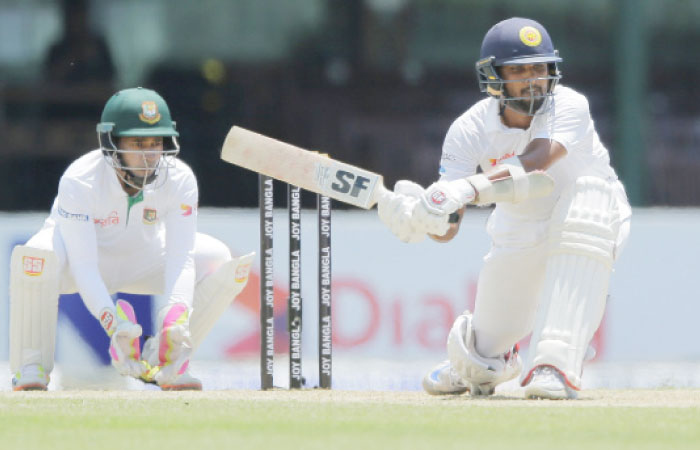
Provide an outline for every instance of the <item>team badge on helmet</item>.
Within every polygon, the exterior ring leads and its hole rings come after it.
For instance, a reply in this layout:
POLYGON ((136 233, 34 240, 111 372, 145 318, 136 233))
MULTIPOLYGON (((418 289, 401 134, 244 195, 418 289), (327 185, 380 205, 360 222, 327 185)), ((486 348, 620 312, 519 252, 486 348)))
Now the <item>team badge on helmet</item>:
POLYGON ((157 123, 161 118, 157 105, 154 101, 144 101, 141 105, 142 111, 139 115, 140 120, 151 125, 157 123))
POLYGON ((530 26, 525 26, 520 30, 519 35, 520 39, 525 45, 533 47, 538 46, 542 41, 542 36, 539 31, 535 28, 530 26))

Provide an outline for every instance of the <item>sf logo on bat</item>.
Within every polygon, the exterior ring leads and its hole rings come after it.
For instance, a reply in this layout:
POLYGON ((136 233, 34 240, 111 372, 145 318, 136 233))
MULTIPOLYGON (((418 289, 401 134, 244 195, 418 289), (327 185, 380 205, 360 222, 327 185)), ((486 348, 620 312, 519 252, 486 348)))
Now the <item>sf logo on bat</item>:
POLYGON ((370 181, 370 179, 360 175, 356 175, 350 172, 342 170, 338 170, 335 174, 336 181, 332 183, 331 187, 333 190, 343 194, 348 194, 353 197, 357 198, 361 192, 368 189, 370 181))

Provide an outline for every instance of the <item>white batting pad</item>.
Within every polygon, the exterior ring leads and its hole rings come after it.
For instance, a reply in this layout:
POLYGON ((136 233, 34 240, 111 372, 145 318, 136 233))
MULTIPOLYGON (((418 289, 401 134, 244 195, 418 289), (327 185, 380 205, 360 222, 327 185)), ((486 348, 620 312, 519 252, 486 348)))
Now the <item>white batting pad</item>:
POLYGON ((222 265, 219 269, 198 283, 195 288, 192 313, 190 320, 190 329, 193 351, 197 349, 218 319, 231 304, 235 298, 243 289, 247 283, 250 269, 255 253, 248 254, 231 260, 222 265))
POLYGON ((496 385, 514 378, 519 375, 522 365, 518 355, 514 353, 513 357, 502 355, 490 358, 483 357, 476 351, 474 331, 472 325, 472 314, 466 311, 456 319, 448 335, 447 350, 450 363, 458 375, 470 385, 470 389, 473 395, 492 394, 496 385))
POLYGON ((572 188, 563 193, 553 212, 550 234, 549 256, 529 353, 527 368, 528 372, 524 374, 523 385, 527 384, 534 368, 541 365, 552 365, 563 373, 571 387, 579 389, 581 381, 582 365, 589 343, 600 324, 604 312, 620 221, 617 198, 615 194, 616 184, 594 177, 580 177, 572 188))
POLYGON ((58 308, 58 264, 55 252, 24 246, 16 246, 13 250, 11 258, 10 283, 10 367, 13 374, 26 364, 41 364, 47 374, 53 369, 58 308))

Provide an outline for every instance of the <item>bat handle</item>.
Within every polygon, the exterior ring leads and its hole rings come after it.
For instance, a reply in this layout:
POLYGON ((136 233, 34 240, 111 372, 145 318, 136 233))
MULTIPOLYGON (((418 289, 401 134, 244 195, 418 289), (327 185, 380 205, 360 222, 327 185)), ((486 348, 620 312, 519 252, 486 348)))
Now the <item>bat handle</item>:
POLYGON ((377 185, 373 194, 373 197, 368 208, 370 208, 382 200, 386 199, 386 197, 393 195, 393 192, 388 189, 380 182, 377 185))
POLYGON ((458 211, 453 213, 449 215, 448 223, 452 223, 451 224, 460 222, 459 221, 459 215, 458 211))

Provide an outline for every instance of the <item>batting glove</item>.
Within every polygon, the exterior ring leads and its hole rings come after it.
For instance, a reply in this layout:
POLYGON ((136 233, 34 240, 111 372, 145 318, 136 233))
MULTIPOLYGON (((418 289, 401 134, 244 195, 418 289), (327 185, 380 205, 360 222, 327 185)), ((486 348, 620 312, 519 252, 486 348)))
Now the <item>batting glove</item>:
POLYGON ((421 198, 423 206, 429 213, 440 216, 448 216, 475 199, 476 192, 471 184, 465 179, 457 179, 459 180, 449 181, 441 180, 434 183, 426 189, 424 194, 421 198))
POLYGON ((395 184, 394 192, 390 192, 379 200, 378 205, 378 212, 380 220, 402 241, 408 243, 415 243, 424 240, 426 235, 424 229, 418 229, 414 227, 413 214, 416 205, 420 203, 420 197, 423 193, 423 188, 416 184, 407 180, 401 180, 395 184))

